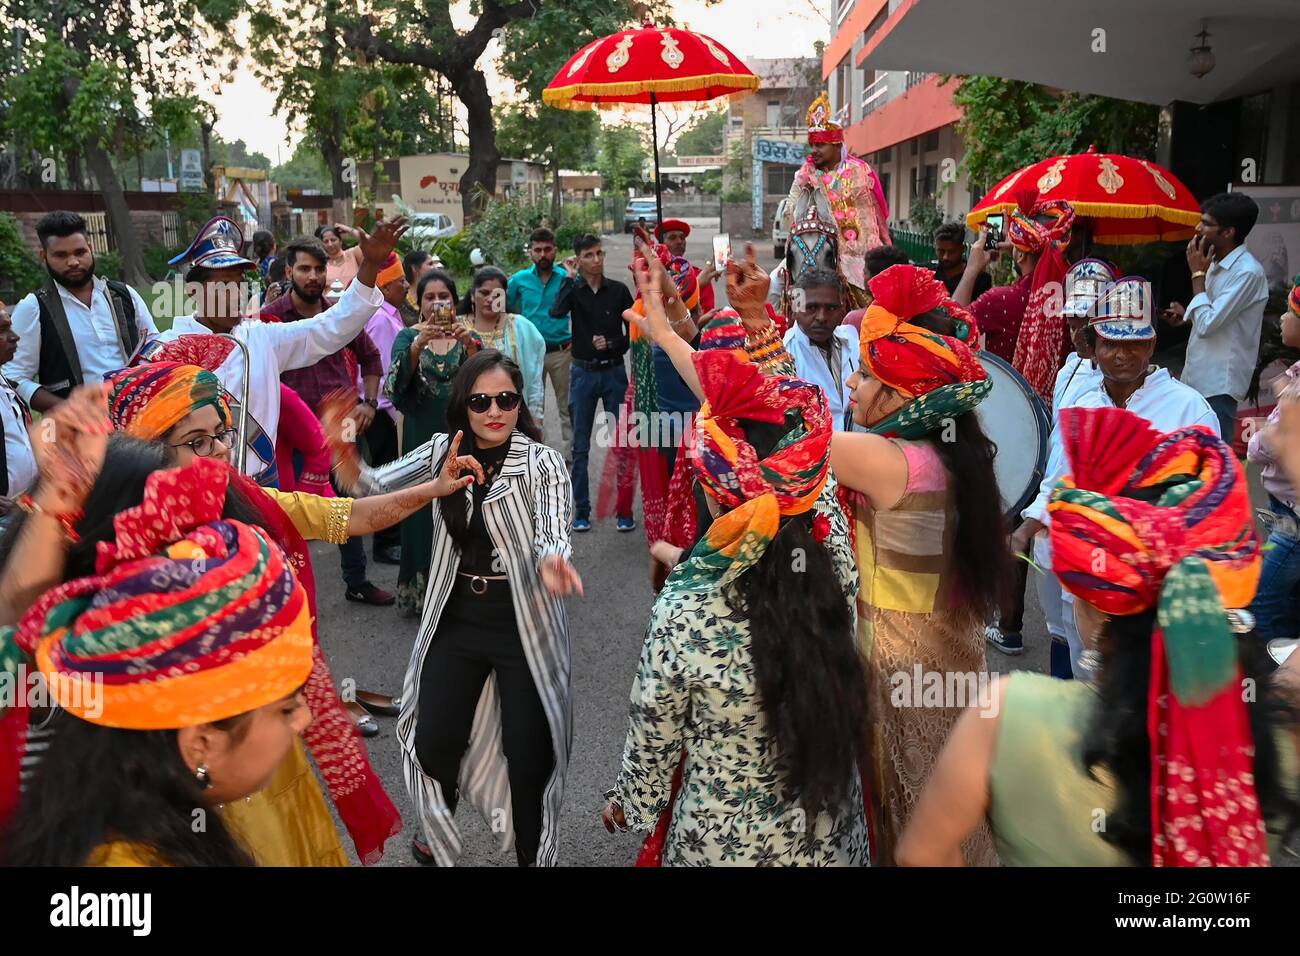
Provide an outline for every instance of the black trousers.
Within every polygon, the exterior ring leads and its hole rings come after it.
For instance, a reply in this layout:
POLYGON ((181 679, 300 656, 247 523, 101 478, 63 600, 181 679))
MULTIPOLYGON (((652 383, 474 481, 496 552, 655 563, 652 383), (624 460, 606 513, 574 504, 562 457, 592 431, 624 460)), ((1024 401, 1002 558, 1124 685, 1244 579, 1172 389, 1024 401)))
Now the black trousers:
MULTIPOLYGON (((398 458, 399 442, 396 424, 388 413, 382 409, 377 411, 373 423, 364 435, 368 464, 376 468, 394 461, 398 458)), ((376 552, 386 548, 400 546, 401 536, 400 524, 373 534, 373 547, 376 552)))
POLYGON ((522 867, 535 863, 541 835, 543 793, 555 763, 550 728, 520 641, 508 582, 490 582, 486 595, 476 595, 469 589, 469 579, 459 574, 422 666, 416 735, 416 755, 424 772, 437 781, 450 810, 455 811, 459 797, 457 786, 462 758, 468 746, 476 706, 488 675, 494 672, 500 699, 503 747, 507 759, 517 859, 522 867))

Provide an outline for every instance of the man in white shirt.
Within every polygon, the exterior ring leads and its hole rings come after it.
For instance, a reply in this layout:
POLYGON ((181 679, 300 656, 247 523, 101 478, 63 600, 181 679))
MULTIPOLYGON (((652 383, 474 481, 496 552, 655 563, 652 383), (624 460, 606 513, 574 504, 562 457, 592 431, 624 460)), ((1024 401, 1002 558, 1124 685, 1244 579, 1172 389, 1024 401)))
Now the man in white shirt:
MULTIPOLYGON (((1067 357, 1056 377, 1050 413, 1073 404, 1075 396, 1088 389, 1100 375, 1093 360, 1093 352, 1084 335, 1084 330, 1097 315, 1098 302, 1116 278, 1109 263, 1088 257, 1070 268, 1065 278, 1062 314, 1066 319, 1075 351, 1067 357)), ((1017 655, 1023 652, 1024 593, 1028 582, 1029 564, 1018 561, 1015 581, 1004 596, 997 623, 986 627, 985 635, 989 644, 1008 655, 1017 655)), ((1052 676, 1067 678, 1071 676, 1067 637, 1061 621, 1061 588, 1053 575, 1038 575, 1036 582, 1040 603, 1052 641, 1050 661, 1052 676)), ((1051 567, 1046 534, 1034 538, 1034 561, 1041 567, 1051 567)), ((1052 473, 1059 462, 1050 457, 1046 466, 1047 473, 1052 473)))
MULTIPOLYGON (((1218 417, 1202 394, 1173 378, 1167 370, 1149 365, 1155 348, 1155 331, 1150 318, 1150 284, 1132 277, 1113 284, 1102 297, 1098 317, 1084 332, 1087 344, 1094 349, 1094 362, 1101 374, 1090 377, 1085 386, 1064 395, 1062 407, 1123 407, 1150 422, 1161 433, 1201 424, 1218 435, 1218 417)), ((1048 466, 1037 497, 1022 513, 1024 520, 1012 538, 1012 552, 1024 554, 1047 527, 1047 502, 1058 481, 1070 472, 1060 428, 1060 407, 1054 409, 1048 466)), ((1070 647, 1072 669, 1077 677, 1083 644, 1074 619, 1072 598, 1065 592, 1060 623, 1070 647)), ((1050 574, 1050 556, 1046 565, 1038 560, 1044 553, 1040 551, 1034 556, 1045 574, 1050 574)))
POLYGON ((792 297, 794 323, 784 336, 784 344, 794 361, 798 377, 820 387, 827 396, 835 431, 846 431, 851 391, 846 384, 859 365, 859 341, 856 329, 842 324, 846 311, 843 284, 838 275, 827 270, 813 269, 801 276, 792 297))
POLYGON ((102 382, 107 374, 128 365, 142 342, 158 332, 148 306, 134 289, 123 283, 101 279, 95 275, 96 258, 89 244, 86 222, 79 214, 56 210, 39 219, 36 229, 41 246, 40 258, 50 277, 44 288, 23 298, 12 310, 13 330, 21 339, 16 353, 5 365, 2 373, 16 384, 18 395, 33 409, 43 413, 61 402, 76 385, 102 382))
MULTIPOLYGON (((0 374, 0 519, 12 512, 15 498, 31 489, 37 479, 37 467, 28 429, 30 422, 30 413, 26 404, 18 395, 15 385, 7 378, 0 374)), ((0 366, 12 360, 20 338, 13 332, 10 316, 3 302, 0 302, 0 366)))
POLYGON ((1230 444, 1235 438, 1238 402, 1245 396, 1256 364, 1269 283, 1262 266, 1246 249, 1245 242, 1258 217, 1258 205, 1248 196, 1236 192, 1216 195, 1203 202, 1201 221, 1185 255, 1191 272, 1193 297, 1187 307, 1173 301, 1162 315, 1171 325, 1192 324, 1182 381, 1205 396, 1219 418, 1221 436, 1230 444))
POLYGON ((242 287, 246 272, 256 266, 241 255, 242 233, 231 220, 220 216, 206 224, 188 250, 173 261, 191 261, 185 284, 200 283, 202 288, 197 314, 176 317, 171 329, 143 347, 143 359, 187 361, 215 372, 228 392, 240 402, 244 395, 244 359, 234 342, 219 339, 220 354, 191 354, 194 349, 212 350, 212 333, 232 335, 245 345, 249 352, 248 429, 245 440, 248 450, 245 472, 264 485, 277 483, 275 443, 280 413, 280 375, 285 371, 307 367, 342 349, 360 333, 384 299, 373 283, 407 226, 404 217, 378 224, 373 236, 357 230, 363 256, 357 276, 335 305, 314 317, 291 323, 267 323, 244 316, 252 307, 251 298, 242 287))

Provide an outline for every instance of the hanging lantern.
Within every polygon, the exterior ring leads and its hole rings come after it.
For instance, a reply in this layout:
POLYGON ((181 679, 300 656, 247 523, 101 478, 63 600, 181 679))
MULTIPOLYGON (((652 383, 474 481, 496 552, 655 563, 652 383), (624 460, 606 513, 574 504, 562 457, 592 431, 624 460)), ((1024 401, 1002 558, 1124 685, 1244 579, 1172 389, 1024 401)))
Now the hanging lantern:
POLYGON ((1188 64, 1191 74, 1198 79, 1202 78, 1215 68, 1216 62, 1215 56, 1207 41, 1211 35, 1207 30, 1207 21, 1203 21, 1202 30, 1196 35, 1200 43, 1189 50, 1188 64))

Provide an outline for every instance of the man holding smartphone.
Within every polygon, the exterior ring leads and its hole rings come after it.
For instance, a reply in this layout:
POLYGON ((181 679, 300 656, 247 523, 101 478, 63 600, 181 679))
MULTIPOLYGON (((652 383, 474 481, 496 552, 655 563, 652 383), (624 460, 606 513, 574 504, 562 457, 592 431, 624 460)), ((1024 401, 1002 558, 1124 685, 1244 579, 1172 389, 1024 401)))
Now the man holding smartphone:
MULTIPOLYGON (((610 280, 604 274, 605 253, 598 237, 588 234, 575 240, 575 256, 565 261, 565 278, 551 310, 551 316, 569 315, 572 329, 572 367, 569 394, 573 433, 572 479, 574 500, 574 531, 591 531, 588 462, 591 435, 598 401, 607 415, 617 416, 628 391, 628 379, 623 357, 630 345, 623 313, 633 305, 633 297, 624 283, 610 280)), ((617 530, 630 531, 636 527, 632 515, 633 483, 620 481, 617 508, 617 530)), ((626 455, 619 461, 630 466, 633 459, 626 455)))
POLYGON ((1236 436, 1237 404, 1245 396, 1256 362, 1269 286, 1262 265, 1246 249, 1245 242, 1258 217, 1258 205, 1248 196, 1236 192, 1213 195, 1202 204, 1202 216, 1185 254, 1191 273, 1193 297, 1186 307, 1174 301, 1162 313, 1163 320, 1174 326, 1192 324, 1181 381, 1203 394, 1219 418, 1221 435, 1230 445, 1236 436))

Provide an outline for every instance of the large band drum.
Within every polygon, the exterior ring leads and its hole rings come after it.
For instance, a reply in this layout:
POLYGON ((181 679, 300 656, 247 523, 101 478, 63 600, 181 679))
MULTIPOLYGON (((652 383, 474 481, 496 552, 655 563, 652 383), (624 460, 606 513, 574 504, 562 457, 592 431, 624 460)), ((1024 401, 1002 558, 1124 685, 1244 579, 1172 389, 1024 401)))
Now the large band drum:
POLYGON ((983 431, 997 446, 994 468, 1005 514, 1012 526, 1018 523, 1020 513, 1036 496, 1045 471, 1050 433, 1050 421, 1041 399, 1024 378, 1005 360, 991 352, 983 351, 977 354, 993 383, 991 391, 976 409, 983 431))

